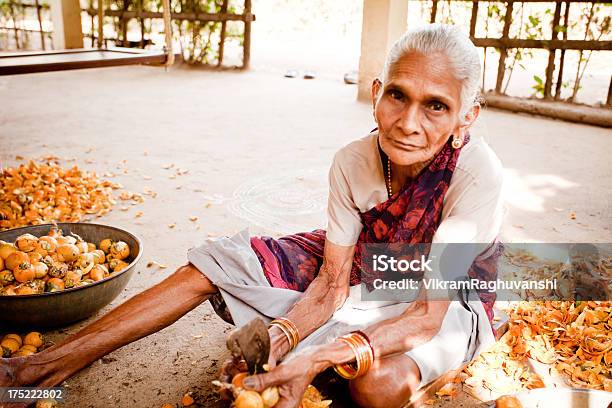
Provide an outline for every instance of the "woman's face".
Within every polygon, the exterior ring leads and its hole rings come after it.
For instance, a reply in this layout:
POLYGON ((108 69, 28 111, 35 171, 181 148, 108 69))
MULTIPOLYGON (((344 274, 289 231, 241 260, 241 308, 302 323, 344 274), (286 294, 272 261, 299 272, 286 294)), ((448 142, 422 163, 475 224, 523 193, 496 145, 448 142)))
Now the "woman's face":
POLYGON ((378 125, 381 148, 393 162, 399 165, 409 165, 429 160, 440 150, 451 135, 463 136, 478 114, 478 108, 474 107, 467 115, 467 121, 460 121, 459 114, 461 107, 461 83, 453 74, 453 70, 445 54, 441 52, 426 56, 417 52, 408 52, 390 70, 387 81, 384 85, 378 80, 373 81, 372 93, 375 119, 378 125))

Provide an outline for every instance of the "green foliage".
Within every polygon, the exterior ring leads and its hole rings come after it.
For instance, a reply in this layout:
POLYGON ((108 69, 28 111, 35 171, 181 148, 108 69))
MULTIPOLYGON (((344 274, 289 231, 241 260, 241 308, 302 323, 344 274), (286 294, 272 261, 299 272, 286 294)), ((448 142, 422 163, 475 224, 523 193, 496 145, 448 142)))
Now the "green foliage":
MULTIPOLYGON (((0 21, 3 26, 7 26, 6 22, 10 22, 10 26, 15 27, 20 27, 23 21, 28 18, 27 10, 22 2, 15 0, 0 0, 0 21)), ((29 33, 26 31, 13 31, 12 29, 15 45, 17 49, 25 49, 29 48, 29 33)))
MULTIPOLYGON (((172 20, 174 42, 179 44, 185 61, 195 64, 217 64, 219 56, 219 45, 222 23, 215 22, 172 20)), ((107 35, 106 40, 113 44, 123 46, 140 46, 140 42, 135 43, 128 43, 128 33, 135 29, 136 33, 129 38, 139 37, 140 32, 150 39, 155 33, 159 39, 159 34, 163 34, 162 19, 146 19, 142 22, 138 19, 124 20, 117 18, 105 17, 105 30, 108 34, 109 22, 115 34, 107 35)), ((223 6, 223 0, 171 0, 172 13, 221 13, 223 6)), ((162 12, 162 0, 105 0, 105 5, 112 10, 123 11, 135 11, 140 10, 162 12)), ((14 21, 18 27, 27 17, 22 2, 29 1, 33 4, 32 0, 0 0, 0 21, 14 21)), ((242 23, 226 23, 226 41, 235 41, 242 44, 244 32, 242 23)), ((240 14, 243 10, 243 0, 228 0, 226 13, 240 14)), ((15 43, 19 48, 23 48, 27 37, 27 32, 21 32, 15 39, 15 43)), ((83 0, 82 6, 91 9, 97 9, 98 0, 83 0)), ((97 35, 95 24, 91 29, 90 36, 97 35)), ((41 0, 41 4, 47 4, 47 0, 41 0)))
POLYGON ((535 90, 535 95, 544 96, 544 89, 545 85, 543 79, 536 75, 534 75, 533 78, 535 80, 535 84, 531 88, 535 90))
POLYGON ((499 18, 504 16, 503 15, 499 6, 495 3, 490 3, 487 9, 487 14, 489 18, 495 18, 501 20, 499 21, 503 21, 503 18, 499 18))
MULTIPOLYGON (((212 22, 181 20, 172 20, 174 40, 179 43, 183 58, 187 62, 193 64, 217 65, 219 58, 219 44, 221 36, 222 22, 212 22)), ((171 8, 173 13, 222 13, 223 0, 171 0, 171 8)), ((237 40, 242 42, 243 30, 237 30, 234 25, 227 24, 225 37, 227 41, 237 40)), ((142 0, 144 9, 162 11, 162 0, 142 0)), ((241 13, 242 9, 239 5, 229 0, 226 13, 241 13)), ((116 3, 131 2, 134 0, 111 0, 116 3)))
MULTIPOLYGON (((553 33, 584 33, 584 40, 594 40, 598 41, 610 33, 612 22, 610 10, 612 3, 597 4, 593 3, 572 3, 572 10, 579 9, 580 13, 579 18, 571 18, 567 24, 559 24, 553 28, 553 33)), ((545 27, 550 27, 550 21, 554 13, 553 9, 549 7, 539 12, 531 12, 525 17, 525 3, 514 3, 520 7, 520 15, 513 16, 513 21, 518 21, 518 34, 516 38, 543 40, 548 39, 549 34, 545 33, 545 27)), ((534 56, 532 49, 508 49, 505 65, 506 81, 503 91, 507 89, 514 69, 516 65, 525 70, 525 60, 534 56)), ((485 23, 485 36, 490 37, 490 28, 503 26, 506 10, 500 3, 489 2, 487 8, 487 17, 485 23)), ((572 101, 581 87, 580 83, 593 51, 580 51, 578 58, 579 62, 576 71, 576 77, 572 82, 568 81, 561 83, 562 89, 573 88, 572 101)), ((538 75, 533 76, 534 83, 532 87, 535 96, 543 96, 545 81, 538 75)))

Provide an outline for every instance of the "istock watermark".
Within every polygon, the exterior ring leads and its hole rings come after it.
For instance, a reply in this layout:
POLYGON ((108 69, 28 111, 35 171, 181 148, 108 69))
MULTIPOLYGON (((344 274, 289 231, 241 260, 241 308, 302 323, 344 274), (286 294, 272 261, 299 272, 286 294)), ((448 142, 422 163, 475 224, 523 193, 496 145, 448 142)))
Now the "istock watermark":
POLYGON ((491 281, 486 281, 477 279, 473 279, 458 281, 453 281, 438 279, 424 278, 420 280, 409 279, 395 280, 386 280, 378 278, 373 281, 373 289, 389 290, 400 290, 404 289, 417 290, 423 287, 427 290, 452 290, 457 291, 461 290, 480 291, 485 291, 490 293, 494 293, 498 291, 529 290, 536 291, 548 290, 552 291, 557 290, 557 279, 547 279, 539 281, 530 280, 528 281, 505 281, 498 279, 491 281))
POLYGON ((607 301, 612 299, 612 244, 608 243, 506 243, 496 242, 492 244, 364 244, 360 246, 356 260, 362 285, 367 290, 362 290, 362 300, 384 300, 397 299, 411 302, 419 291, 426 290, 428 299, 452 300, 457 298, 458 293, 473 292, 488 300, 558 300, 565 301, 584 300, 607 301))
POLYGON ((373 270, 381 272, 391 271, 400 272, 406 272, 410 271, 415 272, 419 272, 432 271, 430 264, 434 259, 427 259, 425 255, 421 255, 420 259, 406 260, 408 259, 396 259, 394 256, 382 255, 373 255, 373 270))

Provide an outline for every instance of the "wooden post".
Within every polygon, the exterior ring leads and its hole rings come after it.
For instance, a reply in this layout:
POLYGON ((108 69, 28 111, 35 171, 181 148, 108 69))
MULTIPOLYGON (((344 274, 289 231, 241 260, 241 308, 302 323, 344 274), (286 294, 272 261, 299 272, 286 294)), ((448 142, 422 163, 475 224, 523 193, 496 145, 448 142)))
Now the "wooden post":
MULTIPOLYGON (((544 99, 551 99, 551 92, 555 65, 556 49, 550 49, 549 52, 548 62, 546 70, 546 74, 544 90, 544 99)), ((552 23, 552 34, 551 39, 558 39, 559 32, 556 30, 559 24, 560 16, 560 8, 561 8, 559 3, 555 3, 555 8, 552 23)))
POLYGON ((91 47, 93 48, 95 45, 95 38, 94 31, 95 19, 93 13, 91 16, 90 14, 91 20, 91 47))
MULTIPOLYGON (((140 31, 141 36, 140 47, 144 49, 145 47, 145 33, 144 18, 140 17, 139 19, 140 31)), ((137 9, 140 13, 142 10, 143 0, 138 0, 137 5, 137 9)))
POLYGON ((478 1, 474 1, 473 3, 472 1, 472 10, 470 24, 470 38, 474 38, 475 34, 475 30, 477 21, 478 9, 478 1))
POLYGON ((387 54, 395 42, 406 30, 408 7, 408 2, 404 0, 364 0, 361 42, 361 52, 359 66, 358 99, 366 101, 370 100, 372 81, 381 74, 387 54))
MULTIPOLYGON (((122 13, 120 17, 119 16, 120 21, 121 33, 121 43, 123 47, 128 47, 129 45, 127 38, 127 29, 129 22, 130 18, 123 15, 124 14, 122 13)), ((123 11, 124 12, 128 10, 130 4, 130 0, 125 0, 121 3, 123 3, 123 11)))
MULTIPOLYGON (((565 54, 566 50, 561 48, 560 53, 560 62, 557 80, 555 90, 555 100, 560 99, 563 79, 564 61, 565 54)), ((565 28, 562 35, 563 40, 567 40, 568 32, 567 34, 568 29, 568 25, 569 11, 571 2, 567 1, 568 2, 564 2, 565 7, 564 14, 564 18, 563 23, 565 28)))
MULTIPOLYGON (((478 15, 478 1, 472 1, 472 9, 470 23, 470 38, 472 41, 475 37, 475 32, 478 15)), ((484 47, 483 50, 484 51, 483 56, 482 80, 482 90, 484 91, 486 63, 486 57, 487 47, 484 47)))
POLYGON ((98 22, 97 37, 98 35, 97 41, 97 45, 100 49, 104 47, 104 34, 103 30, 104 20, 104 4, 103 0, 98 0, 98 8, 97 12, 98 22))
POLYGON ((13 23, 13 28, 16 47, 18 49, 20 49, 19 35, 19 31, 17 27, 17 21, 15 16, 16 14, 14 6, 13 1, 9 1, 10 12, 13 23))
POLYGON ((70 49, 83 47, 83 38, 81 20, 81 12, 79 0, 50 0, 51 17, 53 25, 53 49, 70 49))
POLYGON ((438 0, 433 0, 432 3, 432 9, 430 19, 430 23, 435 23, 437 12, 438 0))
POLYGON ((122 47, 129 47, 127 39, 127 24, 128 20, 124 16, 120 16, 119 21, 121 29, 121 35, 120 37, 118 32, 117 35, 116 43, 120 43, 122 47))
POLYGON ((242 68, 246 70, 249 66, 250 62, 251 32, 251 0, 245 0, 244 7, 245 20, 244 23, 244 30, 243 53, 243 63, 242 68))
POLYGON ((172 66, 174 62, 174 57, 172 36, 171 15, 170 0, 162 0, 163 13, 166 48, 167 57, 166 64, 167 67, 172 66))
POLYGON ((41 41, 42 50, 46 49, 42 22, 41 11, 41 7, 39 1, 40 0, 35 0, 35 4, 37 15, 39 26, 41 41))
MULTIPOLYGON (((500 49, 500 56, 497 75, 495 91, 501 94, 501 90, 505 73, 505 60, 507 56, 507 48, 504 47, 500 49)), ((513 2, 514 1, 510 0, 506 2, 506 13, 504 17, 504 23, 502 35, 502 39, 508 38, 509 30, 512 19, 513 2)))
MULTIPOLYGON (((224 46, 226 34, 226 22, 225 20, 221 22, 221 28, 219 44, 218 61, 217 65, 219 68, 222 64, 224 55, 224 46)), ((223 0, 223 2, 221 8, 221 13, 225 13, 227 12, 228 4, 228 0, 223 0)))

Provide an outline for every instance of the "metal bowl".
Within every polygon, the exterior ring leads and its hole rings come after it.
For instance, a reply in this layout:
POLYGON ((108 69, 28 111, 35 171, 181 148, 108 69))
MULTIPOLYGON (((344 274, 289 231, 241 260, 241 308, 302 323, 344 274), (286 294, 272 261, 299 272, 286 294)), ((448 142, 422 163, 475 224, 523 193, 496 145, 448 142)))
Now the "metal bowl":
MULTIPOLYGON (((28 295, 0 296, 0 325, 8 329, 20 328, 43 329, 65 326, 86 318, 90 316, 116 298, 125 287, 133 274, 142 252, 142 245, 139 238, 127 231, 111 226, 89 223, 58 223, 57 226, 63 231, 64 235, 68 235, 72 232, 82 237, 87 242, 99 243, 103 238, 125 241, 130 246, 129 266, 123 271, 91 284, 55 292, 28 295)), ((18 228, 0 232, 0 239, 9 242, 14 242, 18 236, 28 233, 38 237, 48 234, 53 224, 44 224, 18 228)))

